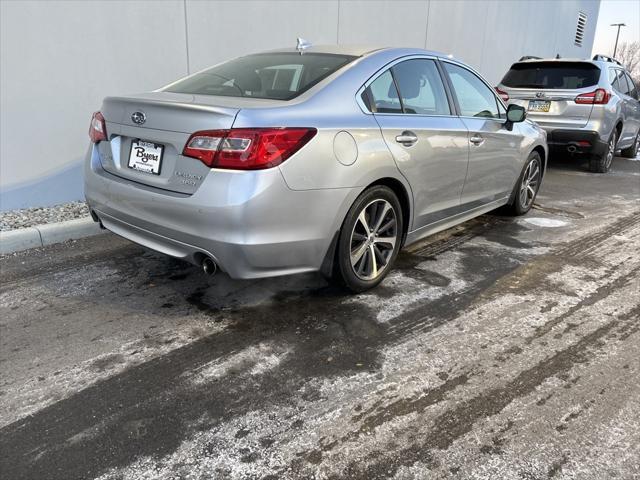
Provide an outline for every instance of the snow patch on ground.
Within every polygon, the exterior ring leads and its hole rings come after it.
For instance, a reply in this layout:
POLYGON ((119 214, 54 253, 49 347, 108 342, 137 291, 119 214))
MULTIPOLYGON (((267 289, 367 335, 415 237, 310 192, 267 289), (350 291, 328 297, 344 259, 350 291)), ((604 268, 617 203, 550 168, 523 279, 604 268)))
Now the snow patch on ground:
POLYGON ((556 219, 545 218, 539 217, 531 217, 520 220, 523 222, 531 225, 548 228, 555 228, 567 226, 569 223, 565 221, 556 219))

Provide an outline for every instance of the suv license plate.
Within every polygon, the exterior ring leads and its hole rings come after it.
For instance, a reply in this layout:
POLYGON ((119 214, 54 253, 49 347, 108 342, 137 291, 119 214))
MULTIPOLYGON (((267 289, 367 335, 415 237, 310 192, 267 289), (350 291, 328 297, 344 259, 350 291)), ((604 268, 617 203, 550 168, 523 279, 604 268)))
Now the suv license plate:
POLYGON ((528 111, 533 112, 549 112, 551 104, 551 102, 549 101, 544 101, 532 100, 531 102, 530 100, 528 107, 528 111))
POLYGON ((128 162, 128 167, 132 169, 147 173, 158 175, 160 174, 161 165, 164 147, 163 145, 141 140, 133 140, 131 146, 130 154, 128 162))

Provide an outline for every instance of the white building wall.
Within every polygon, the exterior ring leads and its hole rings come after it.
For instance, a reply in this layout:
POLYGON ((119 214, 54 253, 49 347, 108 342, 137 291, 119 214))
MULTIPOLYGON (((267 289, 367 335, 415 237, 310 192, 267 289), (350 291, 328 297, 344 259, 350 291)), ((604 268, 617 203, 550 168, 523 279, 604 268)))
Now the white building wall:
POLYGON ((0 210, 45 205, 82 198, 81 159, 88 145, 87 131, 90 114, 100 107, 103 96, 152 90, 180 77, 232 57, 256 51, 293 45, 299 35, 317 44, 330 43, 420 47, 449 53, 475 67, 491 82, 496 84, 511 63, 523 55, 588 57, 592 47, 600 0, 465 0, 314 0, 196 1, 192 0, 140 1, 41 1, 0 1, 0 210), (589 15, 583 47, 573 45, 579 11, 589 15))

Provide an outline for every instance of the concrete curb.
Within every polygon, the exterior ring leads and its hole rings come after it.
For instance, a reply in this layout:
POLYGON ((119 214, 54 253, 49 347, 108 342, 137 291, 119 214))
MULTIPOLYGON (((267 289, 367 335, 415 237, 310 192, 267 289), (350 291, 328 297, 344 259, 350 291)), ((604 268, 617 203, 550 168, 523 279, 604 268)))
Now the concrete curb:
POLYGON ((90 216, 85 218, 76 219, 56 223, 46 224, 15 230, 0 232, 0 254, 8 254, 25 250, 44 246, 103 233, 105 230, 100 229, 98 223, 94 222, 90 216))

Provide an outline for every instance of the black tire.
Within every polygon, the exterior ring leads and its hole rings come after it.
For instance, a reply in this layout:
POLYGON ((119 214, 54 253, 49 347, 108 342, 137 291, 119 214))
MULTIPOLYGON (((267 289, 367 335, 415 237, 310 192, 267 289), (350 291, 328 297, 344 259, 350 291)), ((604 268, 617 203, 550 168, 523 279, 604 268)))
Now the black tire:
POLYGON ((333 279, 353 292, 359 293, 377 286, 388 274, 399 252, 403 235, 403 216, 400 203, 395 193, 386 186, 378 185, 365 190, 356 200, 348 212, 341 228, 336 251, 334 274, 333 279), (360 260, 352 264, 352 256, 360 260), (365 225, 370 228, 365 236, 365 225), (379 228, 374 231, 374 222, 379 228), (391 238, 396 238, 391 245, 391 238), (379 262, 382 268, 377 268, 379 262), (361 257, 357 255, 362 251, 361 257))
POLYGON ((607 173, 611 167, 615 153, 617 141, 617 130, 614 130, 609 139, 604 153, 600 155, 591 157, 589 163, 589 171, 596 173, 607 173))
POLYGON ((542 181, 543 167, 543 163, 539 152, 532 152, 528 158, 512 192, 510 203, 506 205, 505 210, 509 214, 517 216, 526 214, 532 207, 536 198, 542 181))
POLYGON ((634 142, 631 146, 625 149, 621 150, 621 156, 627 158, 636 158, 640 149, 640 130, 636 135, 634 142))

